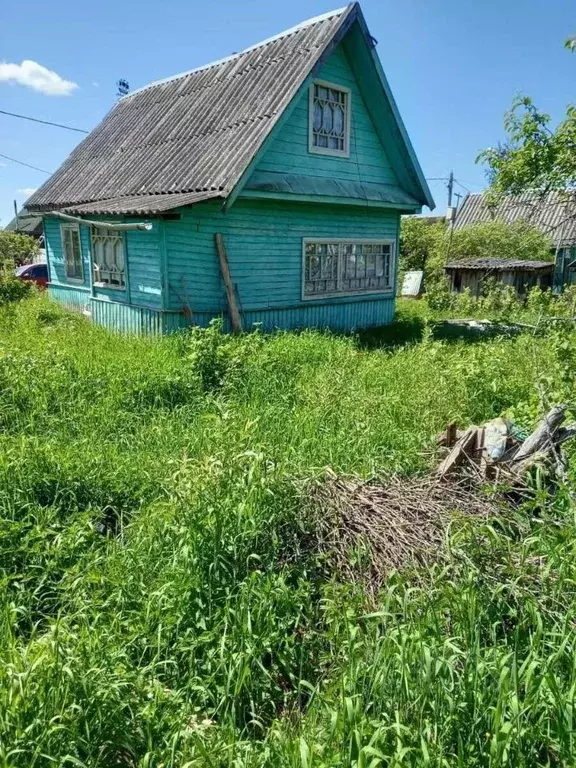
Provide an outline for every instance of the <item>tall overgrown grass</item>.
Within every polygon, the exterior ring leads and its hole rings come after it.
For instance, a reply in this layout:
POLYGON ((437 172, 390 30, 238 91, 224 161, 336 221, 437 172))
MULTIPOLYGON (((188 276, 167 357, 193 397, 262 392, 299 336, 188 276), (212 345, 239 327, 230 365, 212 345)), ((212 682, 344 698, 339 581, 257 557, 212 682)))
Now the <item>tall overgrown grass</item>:
POLYGON ((544 399, 573 402, 574 332, 564 329, 470 342, 435 340, 425 325, 402 345, 394 337, 415 319, 405 314, 384 340, 375 333, 353 338, 313 332, 227 337, 214 328, 163 339, 124 337, 107 332, 38 298, 2 310, 0 329, 0 765, 4 768, 53 765, 101 767, 264 766, 570 766, 574 758, 576 529, 570 484, 553 495, 537 488, 537 502, 503 518, 454 526, 448 539, 448 558, 411 581, 409 574, 393 574, 375 607, 356 586, 326 579, 306 546, 308 522, 300 502, 300 481, 331 467, 338 472, 409 474, 429 469, 434 436, 450 421, 477 423, 505 412, 528 429, 538 417, 544 399))

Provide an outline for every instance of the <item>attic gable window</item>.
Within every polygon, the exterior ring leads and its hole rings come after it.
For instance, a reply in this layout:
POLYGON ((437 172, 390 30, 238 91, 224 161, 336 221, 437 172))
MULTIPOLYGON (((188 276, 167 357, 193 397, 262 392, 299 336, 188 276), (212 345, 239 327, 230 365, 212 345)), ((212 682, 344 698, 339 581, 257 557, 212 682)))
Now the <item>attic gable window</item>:
POLYGON ((105 230, 93 226, 91 238, 94 282, 94 286, 118 289, 124 289, 126 282, 126 269, 124 233, 120 231, 105 230))
POLYGON ((350 129, 350 108, 351 94, 350 90, 344 87, 321 81, 315 81, 310 88, 309 131, 309 152, 346 157, 349 157, 350 129))
POLYGON ((61 224, 61 234, 64 264, 65 270, 65 275, 68 280, 79 281, 84 281, 82 253, 79 226, 76 224, 61 224))
POLYGON ((391 292, 393 288, 395 240, 325 240, 307 237, 304 241, 303 285, 302 299, 311 299, 352 295, 364 293, 391 292))

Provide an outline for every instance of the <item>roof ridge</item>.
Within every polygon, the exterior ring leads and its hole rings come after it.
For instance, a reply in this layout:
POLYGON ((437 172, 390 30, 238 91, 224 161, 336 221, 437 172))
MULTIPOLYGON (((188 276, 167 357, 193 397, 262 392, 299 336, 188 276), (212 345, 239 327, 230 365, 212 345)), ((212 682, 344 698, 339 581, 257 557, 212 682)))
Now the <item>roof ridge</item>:
POLYGON ((156 80, 144 85, 119 99, 120 102, 127 100, 137 94, 156 86, 165 84, 204 70, 219 66, 227 62, 232 61, 247 53, 295 33, 300 30, 313 25, 340 15, 347 11, 356 2, 353 2, 348 5, 342 7, 311 18, 280 33, 248 47, 241 51, 181 73, 156 80))

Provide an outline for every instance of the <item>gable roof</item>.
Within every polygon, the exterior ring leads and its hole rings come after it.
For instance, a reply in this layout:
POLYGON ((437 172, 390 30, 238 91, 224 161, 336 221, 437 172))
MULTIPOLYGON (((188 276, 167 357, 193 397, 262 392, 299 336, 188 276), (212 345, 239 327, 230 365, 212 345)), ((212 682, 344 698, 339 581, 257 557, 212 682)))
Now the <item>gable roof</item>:
MULTIPOLYGON (((63 210, 69 213, 88 214, 138 214, 155 213, 213 198, 227 198, 246 174, 257 153, 294 97, 358 20, 369 48, 373 46, 358 3, 309 20, 272 38, 227 58, 170 78, 152 83, 119 100, 104 119, 79 145, 65 162, 27 201, 26 206, 33 211, 63 210)), ((417 200, 425 205, 433 202, 399 116, 394 113, 412 175, 418 178, 417 200)), ((387 96, 387 84, 383 78, 382 85, 387 96)))
POLYGON ((497 220, 501 220, 509 224, 519 221, 526 221, 551 237, 554 247, 564 247, 576 244, 576 204, 567 202, 557 193, 551 192, 543 197, 532 191, 521 195, 507 197, 494 210, 485 205, 483 193, 467 195, 458 211, 455 223, 455 228, 497 220))

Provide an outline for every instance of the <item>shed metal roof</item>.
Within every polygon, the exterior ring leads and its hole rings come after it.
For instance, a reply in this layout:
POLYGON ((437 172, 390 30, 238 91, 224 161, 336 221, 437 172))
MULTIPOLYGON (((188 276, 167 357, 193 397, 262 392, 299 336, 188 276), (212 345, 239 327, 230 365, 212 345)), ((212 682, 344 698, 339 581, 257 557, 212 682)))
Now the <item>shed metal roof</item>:
MULTIPOLYGON (((150 84, 120 99, 104 119, 79 145, 65 162, 27 201, 27 208, 37 211, 63 210, 80 214, 152 213, 216 197, 226 198, 233 191, 280 117, 308 77, 342 39, 355 21, 359 22, 366 40, 372 45, 358 4, 353 4, 309 20, 277 36, 229 57, 185 73, 150 84)), ((402 137, 406 154, 419 180, 421 203, 430 203, 431 197, 405 132, 402 137)), ((399 115, 394 115, 401 134, 404 130, 399 115)))
POLYGON ((14 217, 5 227, 5 231, 30 235, 30 236, 39 238, 43 232, 43 225, 42 216, 38 216, 30 217, 26 208, 20 210, 18 217, 14 217))
POLYGON ((467 195, 458 211, 454 228, 461 228, 469 225, 492 221, 496 219, 511 223, 523 220, 533 225, 551 237, 555 248, 576 245, 576 204, 568 203, 555 192, 551 192, 543 197, 532 191, 518 196, 509 196, 493 210, 486 205, 482 193, 467 195))
POLYGON ((554 269, 554 262, 550 261, 522 260, 490 258, 477 258, 475 259, 465 259, 451 262, 445 265, 445 269, 450 270, 476 270, 499 271, 536 271, 554 269))

